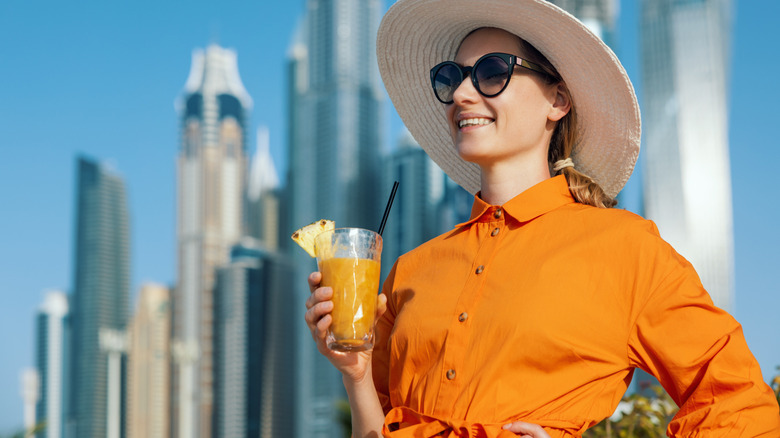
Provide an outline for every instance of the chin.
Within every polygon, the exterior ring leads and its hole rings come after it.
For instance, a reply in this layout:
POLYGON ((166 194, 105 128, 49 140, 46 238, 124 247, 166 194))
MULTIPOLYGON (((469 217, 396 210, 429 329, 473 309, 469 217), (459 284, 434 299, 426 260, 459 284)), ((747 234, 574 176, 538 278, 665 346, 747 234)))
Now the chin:
POLYGON ((464 148, 458 147, 457 152, 460 158, 467 162, 473 163, 479 165, 483 161, 488 158, 487 154, 483 151, 475 150, 475 148, 464 148))

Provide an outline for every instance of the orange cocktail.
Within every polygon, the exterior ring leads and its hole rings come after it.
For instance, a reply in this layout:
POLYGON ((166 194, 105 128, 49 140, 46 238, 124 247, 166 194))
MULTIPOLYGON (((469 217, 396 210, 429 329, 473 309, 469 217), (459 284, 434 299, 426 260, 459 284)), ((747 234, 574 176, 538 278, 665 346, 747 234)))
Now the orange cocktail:
POLYGON ((319 269, 322 274, 321 286, 333 288, 333 309, 331 313, 332 322, 328 332, 326 341, 329 348, 341 351, 359 351, 373 348, 373 332, 380 273, 380 257, 382 246, 381 237, 372 231, 354 228, 342 228, 324 232, 317 236, 315 246, 319 269))
POLYGON ((373 260, 354 258, 332 258, 321 261, 319 268, 322 274, 321 286, 330 286, 333 290, 333 302, 332 321, 330 329, 335 343, 340 346, 351 347, 360 346, 371 341, 379 282, 380 263, 373 260))

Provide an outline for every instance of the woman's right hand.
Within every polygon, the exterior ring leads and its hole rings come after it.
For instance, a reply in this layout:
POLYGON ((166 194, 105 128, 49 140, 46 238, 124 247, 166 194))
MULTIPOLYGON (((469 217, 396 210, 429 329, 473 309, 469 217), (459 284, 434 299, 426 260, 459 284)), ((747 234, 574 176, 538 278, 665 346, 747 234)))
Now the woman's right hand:
MULTIPOLYGON (((370 370, 371 354, 370 350, 358 352, 347 353, 330 350, 326 344, 326 333, 332 322, 331 312, 333 308, 332 296, 333 292, 331 287, 319 287, 322 278, 320 272, 314 272, 307 278, 311 293, 306 302, 305 320, 320 353, 324 355, 347 379, 358 382, 366 378, 371 379, 370 370)), ((376 320, 382 315, 386 308, 386 298, 383 294, 379 294, 377 300, 376 320)))

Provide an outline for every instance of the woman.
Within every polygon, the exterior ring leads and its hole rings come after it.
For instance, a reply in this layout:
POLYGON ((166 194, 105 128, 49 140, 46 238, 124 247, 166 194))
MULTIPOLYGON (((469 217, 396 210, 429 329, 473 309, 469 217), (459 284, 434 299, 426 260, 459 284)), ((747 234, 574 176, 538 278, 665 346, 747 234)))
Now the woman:
POLYGON ((332 306, 330 288, 318 288, 320 273, 311 274, 306 319, 320 351, 341 371, 353 410, 353 435, 357 436, 476 436, 575 437, 613 412, 638 366, 656 376, 681 409, 667 430, 671 436, 779 436, 779 409, 744 341, 739 324, 713 304, 690 265, 660 238, 654 224, 630 213, 608 208, 632 171, 639 149, 639 111, 631 84, 613 53, 574 18, 544 0, 399 0, 384 17, 377 40, 380 69, 389 94, 410 132, 449 176, 476 195, 470 220, 397 259, 379 298, 379 318, 374 351, 344 355, 327 350, 323 342, 332 306))

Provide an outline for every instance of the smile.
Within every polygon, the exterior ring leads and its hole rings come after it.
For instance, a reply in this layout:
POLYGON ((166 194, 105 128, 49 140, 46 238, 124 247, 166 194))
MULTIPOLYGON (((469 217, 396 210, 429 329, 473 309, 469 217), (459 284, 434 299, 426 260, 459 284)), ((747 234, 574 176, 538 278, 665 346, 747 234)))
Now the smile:
POLYGON ((470 118, 468 119, 460 120, 458 123, 458 127, 461 128, 473 126, 483 125, 487 125, 494 122, 492 119, 482 118, 470 118))

